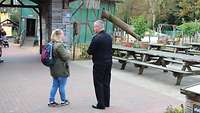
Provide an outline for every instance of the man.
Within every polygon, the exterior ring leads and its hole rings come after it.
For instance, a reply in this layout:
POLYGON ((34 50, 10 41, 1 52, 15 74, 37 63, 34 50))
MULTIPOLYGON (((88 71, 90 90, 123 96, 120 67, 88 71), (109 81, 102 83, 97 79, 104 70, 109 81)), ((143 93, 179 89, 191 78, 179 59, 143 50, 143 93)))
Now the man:
POLYGON ((94 30, 96 33, 96 34, 93 38, 91 43, 87 51, 89 55, 92 55, 93 64, 93 77, 94 85, 97 101, 97 105, 92 105, 93 108, 98 109, 105 109, 105 107, 109 107, 110 105, 110 85, 111 77, 112 59, 112 40, 111 36, 104 31, 104 22, 101 20, 96 20, 98 21, 94 22, 94 30))

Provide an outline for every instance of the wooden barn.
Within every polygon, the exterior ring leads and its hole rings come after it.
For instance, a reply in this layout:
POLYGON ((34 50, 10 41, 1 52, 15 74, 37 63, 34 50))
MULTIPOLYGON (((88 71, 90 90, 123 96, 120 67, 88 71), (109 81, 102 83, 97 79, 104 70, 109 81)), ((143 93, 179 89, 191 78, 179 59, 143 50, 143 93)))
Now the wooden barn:
MULTIPOLYGON (((29 35, 38 36, 40 46, 41 46, 46 42, 48 42, 51 32, 53 29, 60 28, 64 30, 65 32, 66 37, 65 41, 68 43, 72 44, 73 41, 76 41, 78 43, 89 43, 93 34, 93 22, 96 20, 101 18, 102 9, 103 10, 107 10, 110 14, 115 14, 116 4, 120 1, 118 0, 0 0, 0 8, 5 7, 15 7, 22 8, 21 13, 22 11, 21 26, 21 33, 24 29, 26 33, 24 33, 25 37, 29 35), (73 32, 75 31, 79 32, 78 33, 74 38, 73 32), (36 24, 35 25, 31 27, 35 29, 28 29, 32 24, 36 24), (74 25, 77 25, 76 30, 74 30, 74 25)), ((108 21, 106 21, 106 31, 110 33, 111 35, 113 32, 113 24, 108 21)))

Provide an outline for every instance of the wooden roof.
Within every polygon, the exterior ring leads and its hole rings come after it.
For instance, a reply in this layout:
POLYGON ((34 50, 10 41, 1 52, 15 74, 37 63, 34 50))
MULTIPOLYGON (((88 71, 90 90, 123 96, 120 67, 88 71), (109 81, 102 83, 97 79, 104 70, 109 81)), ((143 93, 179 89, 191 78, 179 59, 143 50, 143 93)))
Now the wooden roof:
MULTIPOLYGON (((42 2, 48 2, 50 0, 29 0, 37 4, 41 3, 42 2)), ((75 0, 67 0, 70 2, 77 1, 75 0)))
MULTIPOLYGON (((49 0, 29 0, 37 4, 44 2, 47 2, 49 0)), ((123 0, 101 0, 101 1, 114 2, 123 2, 123 0)), ((77 1, 75 0, 67 0, 70 2, 77 1)))

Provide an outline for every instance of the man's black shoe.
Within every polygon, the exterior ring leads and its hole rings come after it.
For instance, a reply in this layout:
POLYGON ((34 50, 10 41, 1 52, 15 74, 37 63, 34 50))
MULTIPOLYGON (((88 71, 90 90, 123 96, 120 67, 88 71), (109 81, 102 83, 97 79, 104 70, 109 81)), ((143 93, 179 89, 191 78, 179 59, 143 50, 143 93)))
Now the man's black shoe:
POLYGON ((95 106, 97 105, 93 105, 91 106, 95 109, 101 109, 101 110, 105 109, 105 107, 95 106))
POLYGON ((4 61, 5 60, 1 60, 0 58, 0 63, 3 63, 4 61))
POLYGON ((106 105, 105 107, 110 107, 110 105, 106 105))

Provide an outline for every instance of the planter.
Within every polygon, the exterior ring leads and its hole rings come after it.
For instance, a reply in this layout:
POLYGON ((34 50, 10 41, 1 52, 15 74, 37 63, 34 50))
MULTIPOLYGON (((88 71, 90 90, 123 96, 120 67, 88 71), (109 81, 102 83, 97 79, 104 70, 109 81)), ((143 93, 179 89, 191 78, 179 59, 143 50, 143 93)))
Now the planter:
POLYGON ((124 46, 127 47, 131 48, 132 46, 132 44, 130 43, 125 43, 124 46))
POLYGON ((147 49, 148 47, 148 42, 140 42, 139 44, 140 48, 144 48, 147 49))
POLYGON ((14 41, 15 44, 19 44, 20 39, 19 38, 15 38, 14 41))
POLYGON ((138 42, 134 42, 136 43, 133 43, 133 48, 140 48, 140 44, 138 42))

